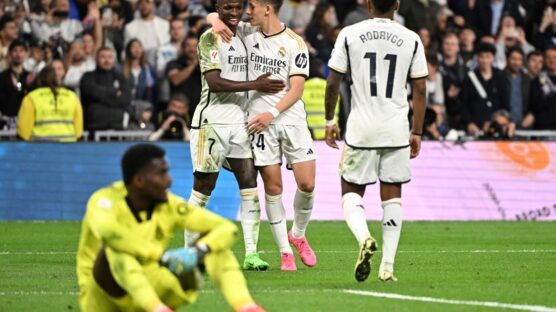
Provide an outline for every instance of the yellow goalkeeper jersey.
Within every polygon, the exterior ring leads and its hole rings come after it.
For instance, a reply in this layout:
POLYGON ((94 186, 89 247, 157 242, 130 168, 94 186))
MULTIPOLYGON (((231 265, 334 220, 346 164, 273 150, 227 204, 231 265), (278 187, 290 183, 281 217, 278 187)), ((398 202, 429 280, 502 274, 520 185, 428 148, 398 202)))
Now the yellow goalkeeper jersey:
POLYGON ((199 242, 204 243, 215 252, 231 247, 237 236, 237 227, 231 222, 207 210, 194 206, 188 205, 184 199, 174 194, 169 193, 167 202, 155 205, 151 211, 143 211, 137 214, 133 213, 126 200, 127 192, 123 182, 116 182, 110 186, 101 189, 94 193, 89 200, 84 218, 82 222, 80 240, 77 255, 77 271, 78 283, 82 291, 92 274, 92 269, 97 255, 103 244, 117 251, 127 253, 135 257, 141 262, 158 261, 163 252, 167 247, 177 229, 187 229, 195 232, 206 233, 199 242))

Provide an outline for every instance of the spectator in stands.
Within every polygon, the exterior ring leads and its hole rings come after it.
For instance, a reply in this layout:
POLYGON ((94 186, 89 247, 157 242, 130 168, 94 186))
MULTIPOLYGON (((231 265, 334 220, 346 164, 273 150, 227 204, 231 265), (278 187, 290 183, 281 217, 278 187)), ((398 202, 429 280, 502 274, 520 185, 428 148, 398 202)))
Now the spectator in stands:
POLYGON ((527 55, 526 68, 527 73, 530 78, 533 79, 537 77, 540 73, 543 67, 544 59, 543 53, 537 50, 532 52, 527 55))
POLYGON ((64 54, 67 50, 69 43, 73 42, 83 30, 83 26, 79 20, 71 19, 69 18, 70 10, 70 4, 68 0, 56 0, 52 13, 47 14, 43 21, 33 20, 31 24, 33 35, 36 38, 41 42, 49 42, 54 47, 53 51, 60 56, 64 54))
POLYGON ((18 40, 14 40, 9 46, 8 54, 10 61, 7 69, 0 73, 0 115, 4 121, 4 127, 11 129, 15 129, 17 119, 17 115, 23 98, 31 88, 34 79, 34 75, 24 70, 23 64, 27 57, 28 48, 25 42, 18 40))
POLYGON ((135 38, 141 42, 149 63, 153 66, 155 66, 156 52, 158 47, 166 43, 170 40, 169 31, 170 26, 168 21, 161 18, 155 15, 154 4, 154 0, 138 0, 138 8, 140 16, 125 26, 124 43, 127 47, 128 42, 135 38))
POLYGON ((82 78, 80 86, 81 92, 81 97, 84 108, 85 129, 89 130, 91 138, 96 130, 110 130, 108 129, 120 130, 125 128, 124 121, 124 116, 127 112, 131 101, 131 90, 125 77, 120 73, 116 72, 114 65, 115 61, 114 53, 110 48, 104 47, 97 52, 97 68, 93 71, 85 73, 82 78))
POLYGON ((525 37, 525 33, 522 28, 516 26, 514 19, 511 16, 507 15, 502 18, 501 27, 497 40, 496 45, 497 52, 496 57, 496 64, 500 70, 506 67, 506 56, 508 49, 516 47, 521 49, 526 55, 534 50, 534 47, 526 41, 525 37))
POLYGON ((330 32, 337 23, 334 6, 326 2, 318 4, 314 12, 311 20, 305 31, 306 40, 315 51, 315 56, 322 60, 323 62, 327 62, 330 58, 331 52, 334 46, 334 42, 330 41, 330 32))
POLYGON ((502 16, 507 15, 512 16, 518 26, 523 26, 524 21, 519 10, 519 4, 518 0, 475 0, 476 4, 474 7, 473 14, 470 15, 471 20, 467 20, 467 22, 476 27, 479 37, 481 37, 486 34, 495 36, 499 33, 502 16))
POLYGON ((96 66, 95 61, 91 62, 87 60, 82 40, 76 40, 70 44, 68 51, 65 58, 65 68, 67 69, 66 74, 64 78, 63 84, 73 90, 78 94, 80 94, 80 90, 79 88, 81 79, 85 73, 91 71, 95 70, 96 66))
POLYGON ((201 84, 201 73, 198 65, 197 50, 198 39, 195 37, 189 36, 182 41, 180 54, 178 58, 168 63, 166 70, 167 76, 170 82, 170 88, 172 96, 178 93, 184 94, 189 100, 189 116, 192 116, 196 105, 200 102, 201 84))
POLYGON ((55 70, 51 64, 42 70, 38 77, 38 88, 27 94, 23 100, 18 116, 17 134, 21 138, 26 141, 74 142, 82 136, 83 132, 83 112, 78 96, 72 91, 61 86, 55 70))
POLYGON ((44 60, 44 51, 40 45, 36 41, 31 43, 29 50, 29 56, 26 60, 23 65, 25 70, 36 75, 46 66, 46 62, 44 60))
POLYGON ((206 16, 194 15, 188 18, 188 26, 189 31, 188 32, 188 36, 194 36, 199 38, 202 34, 204 30, 206 30, 207 23, 206 20, 206 16))
POLYGON ((63 83, 66 72, 64 65, 64 63, 59 59, 55 59, 53 60, 52 60, 50 65, 54 70, 56 74, 58 84, 63 87, 63 83))
POLYGON ((400 5, 398 12, 405 20, 405 26, 410 29, 416 32, 423 27, 427 28, 431 34, 432 39, 436 37, 436 30, 438 18, 441 9, 437 2, 432 1, 412 0, 403 0, 400 5))
POLYGON ((496 52, 494 45, 486 43, 480 43, 477 47, 478 68, 473 71, 469 71, 467 76, 464 81, 461 94, 462 108, 462 118, 468 134, 474 136, 479 134, 481 130, 485 130, 494 112, 500 109, 509 110, 510 83, 504 74, 499 70, 493 67, 494 56, 496 52))
POLYGON ((424 48, 425 52, 426 55, 431 56, 437 54, 438 52, 437 42, 432 39, 430 33, 427 28, 423 27, 422 27, 417 32, 420 38, 424 48))
POLYGON ((159 121, 160 126, 158 130, 150 135, 149 139, 150 141, 165 140, 173 140, 190 141, 190 136, 189 127, 190 123, 189 106, 189 101, 186 96, 178 93, 172 97, 165 112, 160 114, 159 121))
MULTIPOLYGON (((182 21, 178 19, 173 19, 170 23, 170 35, 171 41, 159 47, 157 51, 156 66, 156 75, 158 82, 158 103, 152 103, 163 109, 165 107, 170 98, 170 86, 167 78, 165 74, 166 66, 170 60, 175 59, 178 54, 179 49, 182 42, 185 37, 185 29, 182 21)), ((158 113, 159 109, 155 108, 155 113, 158 113)))
POLYGON ((111 47, 116 51, 116 55, 119 63, 121 60, 121 55, 124 48, 124 25, 126 21, 123 6, 120 4, 110 4, 112 5, 105 6, 101 9, 102 13, 103 37, 103 41, 106 46, 111 47))
POLYGON ((508 50, 507 55, 507 65, 504 72, 510 83, 511 88, 510 103, 509 109, 511 120, 520 125, 528 108, 531 79, 524 72, 523 67, 524 53, 519 47, 513 47, 508 50))
POLYGON ((155 131, 155 126, 151 121, 153 110, 152 104, 146 101, 139 100, 133 102, 131 109, 131 115, 132 117, 128 126, 126 130, 132 130, 137 131, 135 130, 148 131, 155 131))
MULTIPOLYGON (((82 35, 81 39, 83 43, 83 48, 85 56, 85 62, 96 67, 96 61, 95 63, 96 53, 102 45, 103 39, 102 31, 102 27, 99 27, 100 30, 99 33, 92 33, 86 30, 82 35)), ((99 26, 101 23, 99 20, 99 26)))
POLYGON ((346 15, 345 19, 344 19, 342 24, 344 27, 355 24, 357 23, 371 18, 371 14, 369 10, 367 9, 365 0, 357 0, 357 7, 346 15))
POLYGON ((203 6, 194 0, 193 3, 189 0, 174 0, 172 1, 167 1, 164 5, 170 6, 170 12, 171 16, 166 16, 167 19, 177 19, 181 20, 185 22, 192 16, 201 16, 206 19, 207 12, 203 6))
POLYGON ((128 79, 128 83, 131 87, 131 92, 132 100, 138 100, 147 101, 152 104, 155 100, 155 73, 153 68, 148 63, 140 41, 137 39, 133 39, 127 43, 125 54, 125 58, 122 67, 122 72, 125 78, 128 79))
POLYGON ((524 120, 525 126, 532 124, 533 129, 542 130, 556 130, 556 46, 549 46, 545 52, 545 62, 546 70, 542 72, 532 81, 531 86, 528 117, 524 120))
POLYGON ((316 7, 320 0, 305 0, 300 2, 294 12, 291 27, 294 31, 299 34, 303 34, 311 19, 316 7))
POLYGON ((536 35, 536 45, 538 49, 545 50, 549 46, 556 46, 556 3, 552 3, 554 4, 545 8, 541 23, 539 27, 538 32, 536 35))
POLYGON ((440 63, 439 70, 442 75, 443 86, 444 90, 444 102, 448 119, 448 123, 451 128, 459 129, 463 127, 461 123, 461 110, 460 93, 467 69, 463 60, 459 53, 459 37, 454 33, 450 32, 445 34, 442 40, 442 53, 440 56, 440 63))
POLYGON ((8 67, 8 63, 6 59, 8 52, 9 47, 12 42, 18 38, 18 29, 14 19, 8 13, 0 18, 0 71, 4 70, 8 67))
POLYGON ((30 19, 31 21, 42 22, 46 19, 52 19, 52 15, 54 11, 53 9, 54 7, 54 1, 50 0, 42 0, 38 1, 35 1, 33 7, 32 5, 31 10, 30 19))
POLYGON ((485 126, 485 130, 482 138, 490 140, 505 140, 513 138, 515 134, 516 125, 512 120, 509 112, 503 109, 501 109, 494 112, 492 116, 490 121, 485 126))
POLYGON ((470 62, 474 59, 475 53, 474 54, 475 47, 476 35, 473 29, 467 26, 461 29, 459 36, 460 46, 460 54, 463 60, 467 67, 472 63, 470 62))

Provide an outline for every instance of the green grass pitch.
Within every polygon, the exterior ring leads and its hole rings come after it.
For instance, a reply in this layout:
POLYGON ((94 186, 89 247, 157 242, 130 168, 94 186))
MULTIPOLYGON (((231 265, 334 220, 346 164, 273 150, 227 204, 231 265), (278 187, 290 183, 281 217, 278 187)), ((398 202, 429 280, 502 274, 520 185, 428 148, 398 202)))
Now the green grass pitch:
MULTIPOLYGON (((318 257, 318 265, 313 268, 304 267, 298 258, 298 272, 281 273, 279 269, 279 256, 267 224, 262 223, 259 245, 263 258, 271 264, 271 270, 264 272, 245 272, 253 297, 269 311, 489 311, 509 308, 533 311, 556 311, 556 223, 550 222, 404 222, 396 266, 397 283, 380 283, 376 275, 381 253, 375 256, 372 274, 366 282, 358 283, 353 276, 353 267, 357 252, 356 243, 344 222, 311 222, 307 235, 318 257), (389 294, 404 295, 398 298, 383 298, 389 294), (439 299, 452 300, 448 303, 435 301, 439 299), (356 295, 345 290, 362 291, 356 295), (509 303, 516 306, 499 306, 509 303)), ((78 310, 75 270, 75 258, 80 226, 79 222, 0 222, 0 311, 63 311, 78 310)), ((184 308, 179 311, 231 311, 212 283, 207 282, 196 304, 184 308)), ((372 234, 380 240, 380 225, 376 222, 370 222, 372 234)), ((243 260, 242 244, 239 240, 233 248, 239 260, 243 260)), ((173 245, 181 245, 181 235, 176 235, 173 245)))

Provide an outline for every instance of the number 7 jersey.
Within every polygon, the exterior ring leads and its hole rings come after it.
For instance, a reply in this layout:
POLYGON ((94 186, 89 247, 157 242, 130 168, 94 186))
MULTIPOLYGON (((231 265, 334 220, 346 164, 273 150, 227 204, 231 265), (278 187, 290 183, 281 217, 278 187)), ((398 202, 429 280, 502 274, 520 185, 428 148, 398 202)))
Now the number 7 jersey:
POLYGON ((408 105, 406 84, 408 79, 417 79, 427 77, 428 73, 424 49, 420 39, 416 33, 391 20, 374 18, 343 28, 336 41, 329 64, 330 69, 343 74, 350 72, 351 76, 351 109, 348 119, 345 139, 346 144, 354 148, 392 148, 409 146, 409 136, 408 105))

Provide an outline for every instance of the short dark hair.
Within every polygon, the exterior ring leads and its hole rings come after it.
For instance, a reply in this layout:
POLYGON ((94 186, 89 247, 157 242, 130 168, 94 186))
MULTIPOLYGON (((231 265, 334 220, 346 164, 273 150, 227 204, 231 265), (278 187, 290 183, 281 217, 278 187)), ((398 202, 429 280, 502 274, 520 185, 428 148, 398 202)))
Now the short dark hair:
POLYGON ((4 14, 0 19, 0 31, 3 30, 8 23, 13 22, 15 23, 15 19, 9 14, 4 14))
POLYGON ((516 46, 508 48, 508 49, 506 53, 506 58, 509 58, 513 53, 517 53, 524 57, 525 55, 523 51, 520 47, 514 47, 516 46))
POLYGON ((477 46, 475 50, 476 55, 477 54, 485 52, 492 53, 494 56, 496 53, 496 47, 492 44, 485 42, 480 42, 477 46))
POLYGON ((528 54, 526 60, 527 58, 527 62, 531 57, 538 56, 543 57, 543 53, 539 50, 535 50, 533 51, 532 51, 528 54))
POLYGON ((26 42, 22 40, 18 39, 17 39, 13 41, 12 42, 9 46, 8 53, 10 53, 17 47, 23 47, 26 51, 28 50, 28 46, 26 42))
POLYGON ((393 9, 397 2, 397 0, 372 0, 372 4, 375 9, 380 13, 386 13, 393 9))
POLYGON ((135 175, 149 165, 151 161, 155 159, 162 158, 165 156, 165 151, 159 146, 147 143, 143 143, 134 145, 127 149, 122 158, 121 162, 121 166, 123 177, 125 185, 129 185, 133 179, 135 175))
POLYGON ((283 4, 283 0, 258 0, 261 2, 265 4, 269 4, 273 7, 276 14, 277 16, 279 12, 281 7, 283 4))

